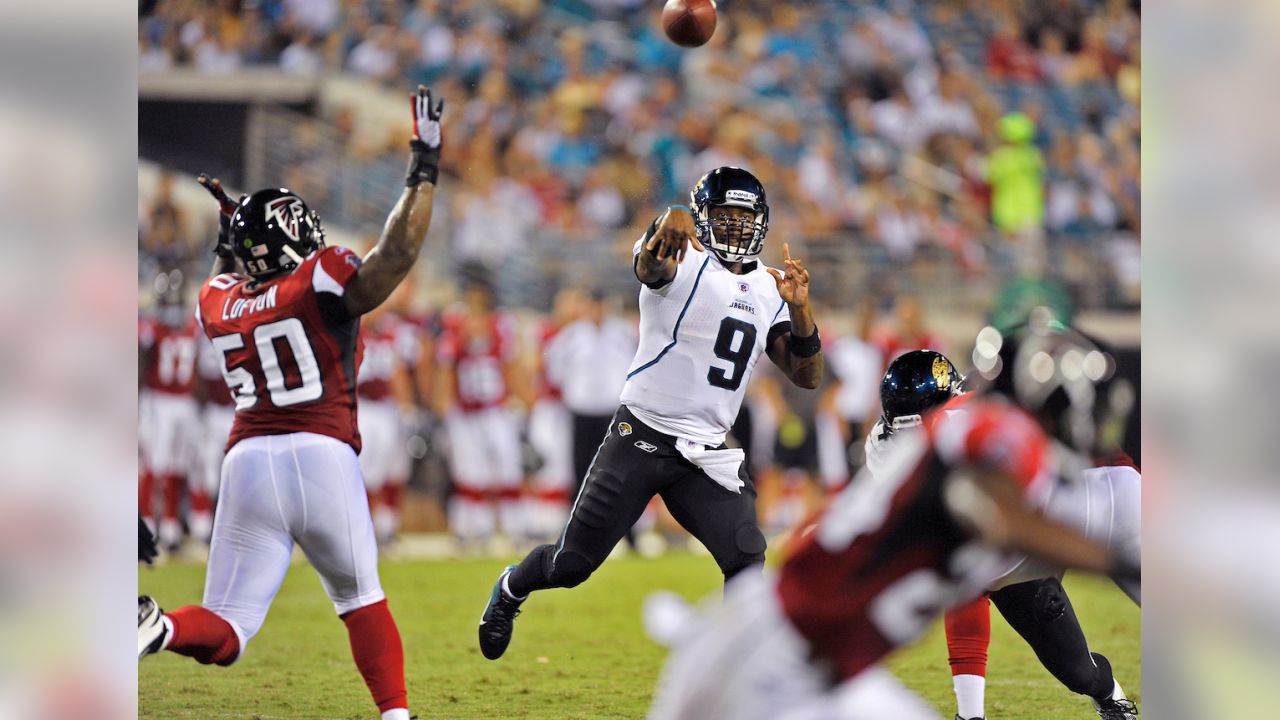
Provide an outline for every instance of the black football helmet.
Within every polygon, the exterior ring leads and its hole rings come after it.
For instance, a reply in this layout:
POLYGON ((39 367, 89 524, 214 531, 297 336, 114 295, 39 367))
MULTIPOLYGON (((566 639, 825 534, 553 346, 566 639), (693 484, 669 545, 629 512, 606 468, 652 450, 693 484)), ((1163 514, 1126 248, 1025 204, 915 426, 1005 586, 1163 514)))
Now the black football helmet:
POLYGON ((1092 455, 1107 452, 1119 446, 1126 420, 1133 407, 1135 394, 1128 381, 1115 378, 1115 359, 1090 338, 1058 321, 1048 308, 1037 308, 1026 324, 1004 333, 991 326, 984 327, 977 336, 973 353, 975 370, 988 384, 985 390, 1003 395, 1038 417, 1056 438, 1077 450, 1092 455))
POLYGON ((271 188, 258 191, 242 199, 230 219, 230 240, 233 252, 240 259, 251 276, 260 279, 293 269, 310 253, 324 246, 324 232, 317 214, 309 208, 298 195, 285 188, 271 188))
POLYGON ((763 186, 753 174, 739 167, 725 166, 710 171, 698 181, 691 193, 691 205, 698 241, 725 262, 730 263, 753 259, 761 252, 768 227, 769 211, 763 186), (720 206, 739 207, 752 211, 750 216, 735 220, 711 222, 711 208, 720 206))
POLYGON ((930 350, 914 350, 901 355, 890 364, 881 382, 880 393, 885 430, 891 432, 904 428, 920 425, 924 413, 963 393, 963 379, 949 359, 940 353, 930 350))

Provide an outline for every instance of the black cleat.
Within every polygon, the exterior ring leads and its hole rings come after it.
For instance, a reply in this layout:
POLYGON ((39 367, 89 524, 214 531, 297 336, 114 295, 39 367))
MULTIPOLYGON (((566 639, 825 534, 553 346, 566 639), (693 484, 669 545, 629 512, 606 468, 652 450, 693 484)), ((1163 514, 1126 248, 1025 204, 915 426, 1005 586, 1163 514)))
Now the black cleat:
POLYGON ((139 661, 147 655, 159 652, 163 647, 168 635, 168 630, 162 619, 163 612, 155 601, 150 596, 139 596, 138 601, 138 615, 139 661))
POLYGON ((479 624, 479 643, 482 653, 487 659, 496 660, 504 654, 511 640, 514 619, 520 612, 520 606, 523 601, 514 599, 502 590, 503 581, 517 565, 508 566, 496 581, 479 624))
POLYGON ((1138 709, 1132 701, 1125 699, 1109 699, 1099 702, 1094 702, 1099 717, 1103 720, 1138 720, 1138 709))
POLYGON ((955 716, 955 720, 985 720, 985 716, 981 716, 970 718, 964 718, 957 714, 955 716))

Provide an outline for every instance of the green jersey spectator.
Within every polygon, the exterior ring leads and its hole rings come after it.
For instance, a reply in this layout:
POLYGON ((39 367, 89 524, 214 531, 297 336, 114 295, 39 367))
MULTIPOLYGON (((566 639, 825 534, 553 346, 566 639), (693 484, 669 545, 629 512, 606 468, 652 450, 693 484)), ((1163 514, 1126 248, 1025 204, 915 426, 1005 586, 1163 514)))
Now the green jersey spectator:
POLYGON ((1006 233, 1017 233, 1042 227, 1044 218, 1045 163, 1040 152, 1033 144, 1036 129, 1032 120, 1020 111, 1004 115, 999 121, 998 132, 1004 143, 993 151, 988 162, 988 181, 992 190, 992 216, 996 226, 1006 233))

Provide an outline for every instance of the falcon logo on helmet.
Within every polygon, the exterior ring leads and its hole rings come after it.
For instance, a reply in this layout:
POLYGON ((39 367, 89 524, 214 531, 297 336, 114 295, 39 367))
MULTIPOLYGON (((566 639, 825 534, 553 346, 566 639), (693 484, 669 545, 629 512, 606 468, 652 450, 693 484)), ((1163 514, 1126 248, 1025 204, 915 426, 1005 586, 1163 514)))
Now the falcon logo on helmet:
POLYGON ((270 188, 257 191, 240 202, 230 220, 230 238, 233 251, 252 277, 263 279, 297 267, 307 255, 324 246, 324 232, 317 214, 309 209, 299 196, 285 188, 270 188))
POLYGON ((281 231, 293 241, 297 242, 300 238, 299 233, 299 222, 306 210, 300 198, 293 196, 286 196, 268 202, 266 206, 266 222, 276 222, 281 231))

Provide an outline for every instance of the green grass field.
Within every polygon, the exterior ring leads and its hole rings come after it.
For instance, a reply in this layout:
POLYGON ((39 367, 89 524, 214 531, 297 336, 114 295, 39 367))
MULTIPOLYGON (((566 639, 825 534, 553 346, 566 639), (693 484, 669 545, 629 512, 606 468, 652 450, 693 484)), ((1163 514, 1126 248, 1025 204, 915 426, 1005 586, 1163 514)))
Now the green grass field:
MULTIPOLYGON (((499 662, 485 661, 476 645, 476 625, 494 578, 506 563, 493 559, 383 561, 382 580, 405 641, 410 702, 422 718, 643 718, 665 653, 643 634, 640 608, 647 591, 669 588, 694 601, 719 587, 719 573, 710 557, 676 553, 656 560, 628 557, 611 559, 584 586, 540 593, 525 606, 511 648, 499 662)), ((261 630, 244 657, 231 668, 206 667, 168 652, 145 659, 139 671, 140 717, 216 719, 337 718, 367 720, 378 716, 350 656, 345 628, 336 617, 312 569, 295 563, 261 630)), ((1087 700, 1066 692, 1040 665, 1029 649, 995 613, 988 685, 988 718, 1097 718, 1087 700)), ((1140 703, 1140 612, 1110 583, 1077 575, 1066 582, 1094 650, 1109 656, 1129 696, 1140 703)), ((949 719, 955 713, 940 623, 920 643, 897 654, 889 666, 949 719)), ((140 570, 140 591, 153 595, 166 609, 200 601, 205 566, 187 563, 140 570)))

